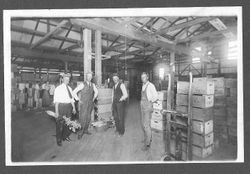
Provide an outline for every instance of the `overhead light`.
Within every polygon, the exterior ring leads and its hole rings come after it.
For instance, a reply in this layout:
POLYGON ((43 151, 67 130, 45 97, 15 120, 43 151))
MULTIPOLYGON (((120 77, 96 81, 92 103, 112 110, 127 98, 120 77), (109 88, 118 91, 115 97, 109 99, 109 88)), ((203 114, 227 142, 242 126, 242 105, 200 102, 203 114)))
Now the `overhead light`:
POLYGON ((195 50, 200 51, 203 49, 200 47, 196 47, 195 50))
POLYGON ((212 55, 212 51, 208 51, 208 55, 212 55))

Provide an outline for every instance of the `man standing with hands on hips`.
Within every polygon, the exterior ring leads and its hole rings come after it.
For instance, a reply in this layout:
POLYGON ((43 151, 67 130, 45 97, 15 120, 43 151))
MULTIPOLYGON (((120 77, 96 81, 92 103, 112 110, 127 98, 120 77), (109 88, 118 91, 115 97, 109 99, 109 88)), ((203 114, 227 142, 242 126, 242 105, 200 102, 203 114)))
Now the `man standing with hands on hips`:
POLYGON ((73 111, 74 115, 76 112, 74 102, 73 93, 71 87, 68 86, 70 78, 70 74, 63 74, 63 83, 56 88, 54 92, 54 98, 55 108, 55 112, 57 117, 56 122, 56 138, 58 146, 62 146, 62 141, 63 127, 64 121, 63 116, 70 118, 73 111))
POLYGON ((81 139, 84 133, 91 135, 89 134, 91 134, 88 130, 91 119, 91 113, 93 109, 94 104, 94 100, 95 100, 98 94, 98 91, 94 83, 91 82, 93 76, 91 71, 86 74, 86 80, 74 89, 74 92, 73 92, 76 97, 76 100, 79 100, 79 120, 81 124, 82 128, 78 133, 78 139, 81 139), (80 98, 77 97, 79 96, 80 98), (78 93, 79 91, 79 95, 78 93))
POLYGON ((116 131, 119 135, 120 136, 122 136, 124 134, 125 130, 125 125, 124 121, 125 113, 125 100, 126 100, 128 96, 126 88, 124 84, 119 81, 119 77, 118 74, 115 73, 113 76, 114 85, 113 89, 112 98, 112 113, 115 121, 116 131))
POLYGON ((158 97, 158 94, 155 87, 148 79, 149 78, 148 73, 144 72, 141 75, 141 79, 143 83, 141 94, 141 103, 140 101, 141 109, 141 122, 144 135, 144 145, 142 148, 143 151, 149 150, 152 139, 151 124, 150 126, 151 120, 151 115, 153 111, 153 103, 157 101, 158 97))

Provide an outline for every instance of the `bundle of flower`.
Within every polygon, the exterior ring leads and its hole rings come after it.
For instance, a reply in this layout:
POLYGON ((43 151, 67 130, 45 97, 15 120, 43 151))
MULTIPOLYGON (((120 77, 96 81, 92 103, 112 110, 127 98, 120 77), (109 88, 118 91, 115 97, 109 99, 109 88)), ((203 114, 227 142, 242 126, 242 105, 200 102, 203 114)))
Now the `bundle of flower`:
POLYGON ((80 130, 81 128, 81 124, 76 120, 72 120, 69 118, 65 116, 63 116, 63 117, 65 121, 65 125, 67 125, 70 131, 71 129, 72 132, 76 132, 80 130))

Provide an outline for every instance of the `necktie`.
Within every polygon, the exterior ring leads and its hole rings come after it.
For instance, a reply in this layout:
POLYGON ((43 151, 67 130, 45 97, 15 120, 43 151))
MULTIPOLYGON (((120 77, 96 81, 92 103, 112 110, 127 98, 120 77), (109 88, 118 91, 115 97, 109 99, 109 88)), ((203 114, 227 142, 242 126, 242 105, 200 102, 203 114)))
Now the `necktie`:
POLYGON ((68 85, 66 85, 66 86, 68 93, 69 96, 71 100, 72 99, 72 95, 69 90, 68 85))

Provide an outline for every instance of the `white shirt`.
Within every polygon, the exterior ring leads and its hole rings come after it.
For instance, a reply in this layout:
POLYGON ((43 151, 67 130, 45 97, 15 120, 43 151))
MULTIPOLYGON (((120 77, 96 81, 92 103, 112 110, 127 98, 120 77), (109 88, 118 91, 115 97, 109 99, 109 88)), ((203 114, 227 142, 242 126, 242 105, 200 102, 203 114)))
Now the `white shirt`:
POLYGON ((55 85, 51 85, 50 88, 49 93, 51 94, 49 95, 54 95, 55 87, 55 85))
MULTIPOLYGON (((125 85, 122 83, 121 82, 120 88, 122 92, 123 95, 122 96, 120 99, 121 101, 125 100, 128 96, 128 95, 125 85)), ((114 90, 112 90, 112 99, 113 101, 114 91, 114 90)), ((118 84, 119 83, 115 84, 114 88, 116 89, 116 88, 118 84)))
POLYGON ((156 89, 154 85, 153 83, 152 85, 152 83, 148 81, 146 84, 143 84, 142 89, 143 92, 146 88, 147 86, 147 90, 146 93, 147 97, 150 102, 155 102, 158 98, 158 94, 156 89))
POLYGON ((62 84, 55 88, 54 95, 54 103, 69 103, 74 102, 74 95, 70 86, 68 86, 70 92, 72 96, 72 99, 70 99, 66 85, 63 82, 62 84))
MULTIPOLYGON (((77 95, 78 92, 84 88, 84 84, 82 83, 80 83, 74 90, 73 92, 74 96, 74 97, 78 102, 79 98, 77 95)), ((98 91, 94 83, 92 83, 93 88, 94 92, 94 96, 93 99, 95 99, 97 97, 98 93, 98 91)), ((88 85, 92 82, 90 82, 86 81, 88 85)))

